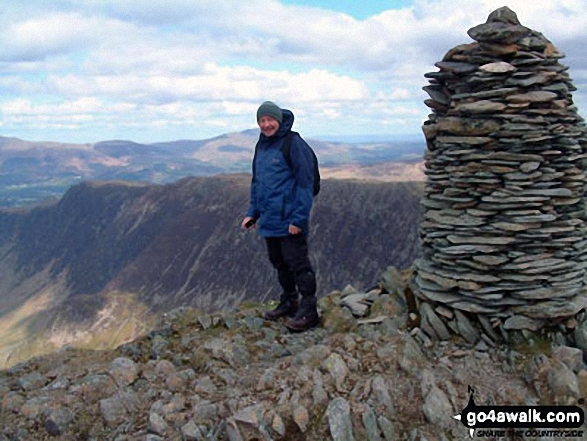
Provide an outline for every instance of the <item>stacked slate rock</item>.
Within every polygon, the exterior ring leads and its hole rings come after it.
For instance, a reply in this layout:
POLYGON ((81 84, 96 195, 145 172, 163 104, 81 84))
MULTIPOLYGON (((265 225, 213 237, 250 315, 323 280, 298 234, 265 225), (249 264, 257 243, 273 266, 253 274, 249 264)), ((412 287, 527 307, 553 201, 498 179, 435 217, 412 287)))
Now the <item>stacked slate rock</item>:
MULTIPOLYGON (((558 62, 564 56, 541 34, 521 25, 513 11, 505 7, 493 12, 486 22, 467 31, 476 42, 455 47, 436 65, 440 71, 426 74, 430 84, 423 89, 431 96, 425 103, 434 110, 423 127, 428 149, 425 156, 427 181, 423 204, 425 212, 421 230, 423 257, 418 261, 412 287, 417 297, 428 305, 420 309, 429 326, 439 318, 453 320, 456 313, 464 324, 463 314, 505 323, 509 329, 531 329, 572 317, 587 305, 585 282, 587 262, 587 242, 585 223, 585 162, 587 143, 585 125, 573 103, 571 92, 575 90, 565 67, 558 62)), ((445 334, 439 323, 435 334, 445 334)))

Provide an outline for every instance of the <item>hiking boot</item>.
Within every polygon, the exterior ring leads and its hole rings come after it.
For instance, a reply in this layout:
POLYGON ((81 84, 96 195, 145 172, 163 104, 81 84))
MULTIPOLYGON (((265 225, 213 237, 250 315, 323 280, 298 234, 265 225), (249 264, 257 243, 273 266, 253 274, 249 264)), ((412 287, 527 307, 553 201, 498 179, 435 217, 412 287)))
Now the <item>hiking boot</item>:
POLYGON ((299 332, 303 332, 316 326, 321 322, 316 307, 316 296, 307 297, 303 297, 301 303, 300 308, 294 318, 287 321, 285 325, 290 331, 299 332))
POLYGON ((280 302, 277 307, 272 310, 266 312, 263 317, 267 320, 274 321, 280 318, 285 317, 294 317, 298 310, 297 292, 288 294, 284 293, 280 298, 280 302))

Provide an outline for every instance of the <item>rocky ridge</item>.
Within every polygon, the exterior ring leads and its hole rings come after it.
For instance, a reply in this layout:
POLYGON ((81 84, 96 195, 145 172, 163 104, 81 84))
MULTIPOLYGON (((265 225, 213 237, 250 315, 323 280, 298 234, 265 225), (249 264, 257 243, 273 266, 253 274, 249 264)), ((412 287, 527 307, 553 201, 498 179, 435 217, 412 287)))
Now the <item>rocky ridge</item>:
MULTIPOLYGON (((452 418, 466 407, 469 386, 474 388, 477 403, 516 404, 576 403, 587 394, 587 374, 581 350, 549 343, 536 333, 522 346, 497 344, 496 348, 471 344, 458 336, 442 342, 421 339, 416 303, 405 285, 411 274, 390 267, 384 272, 376 289, 362 293, 349 286, 320 299, 322 326, 302 334, 290 334, 280 322, 267 322, 260 317, 269 305, 242 305, 236 313, 210 314, 191 308, 180 308, 163 316, 159 327, 147 335, 112 351, 82 351, 69 348, 48 356, 37 358, 0 372, 0 440, 197 440, 370 440, 470 440, 467 429, 452 418)), ((587 321, 578 324, 587 336, 587 321)))
POLYGON ((446 338, 453 330, 473 341, 485 336, 487 340, 496 340, 490 330, 497 326, 500 331, 520 330, 533 331, 545 326, 561 326, 565 333, 576 328, 575 315, 587 306, 585 283, 587 264, 585 202, 587 135, 584 122, 573 104, 572 93, 575 89, 565 66, 558 61, 565 56, 540 33, 521 25, 515 13, 505 6, 493 12, 485 23, 472 28, 467 32, 476 42, 453 47, 437 65, 440 71, 427 74, 431 85, 424 87, 431 97, 426 103, 434 112, 423 126, 428 146, 425 159, 427 180, 423 203, 425 210, 421 231, 423 258, 417 262, 413 290, 423 301, 421 314, 427 317, 426 330, 430 337, 446 338), (474 326, 463 318, 465 312, 475 315, 474 326))

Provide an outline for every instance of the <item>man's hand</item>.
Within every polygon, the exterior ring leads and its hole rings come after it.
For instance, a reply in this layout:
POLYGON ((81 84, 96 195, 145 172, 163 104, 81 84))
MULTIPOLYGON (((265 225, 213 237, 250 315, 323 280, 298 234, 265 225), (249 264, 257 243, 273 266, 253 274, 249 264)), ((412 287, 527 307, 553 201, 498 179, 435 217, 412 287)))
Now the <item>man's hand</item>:
POLYGON ((245 217, 241 224, 241 228, 244 230, 257 227, 256 226, 256 219, 252 217, 246 216, 248 217, 245 217))
POLYGON ((301 228, 298 227, 292 224, 289 227, 289 234, 293 235, 297 235, 301 233, 302 232, 301 228))

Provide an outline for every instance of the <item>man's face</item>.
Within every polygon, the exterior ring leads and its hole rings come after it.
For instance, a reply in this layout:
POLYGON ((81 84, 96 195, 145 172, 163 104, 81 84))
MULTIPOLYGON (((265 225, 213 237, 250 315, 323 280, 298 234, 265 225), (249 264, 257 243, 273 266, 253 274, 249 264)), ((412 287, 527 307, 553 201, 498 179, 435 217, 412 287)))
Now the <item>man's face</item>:
POLYGON ((264 115, 259 118, 258 123, 261 131, 265 136, 269 137, 274 135, 277 131, 279 127, 279 122, 275 119, 269 116, 264 115))

